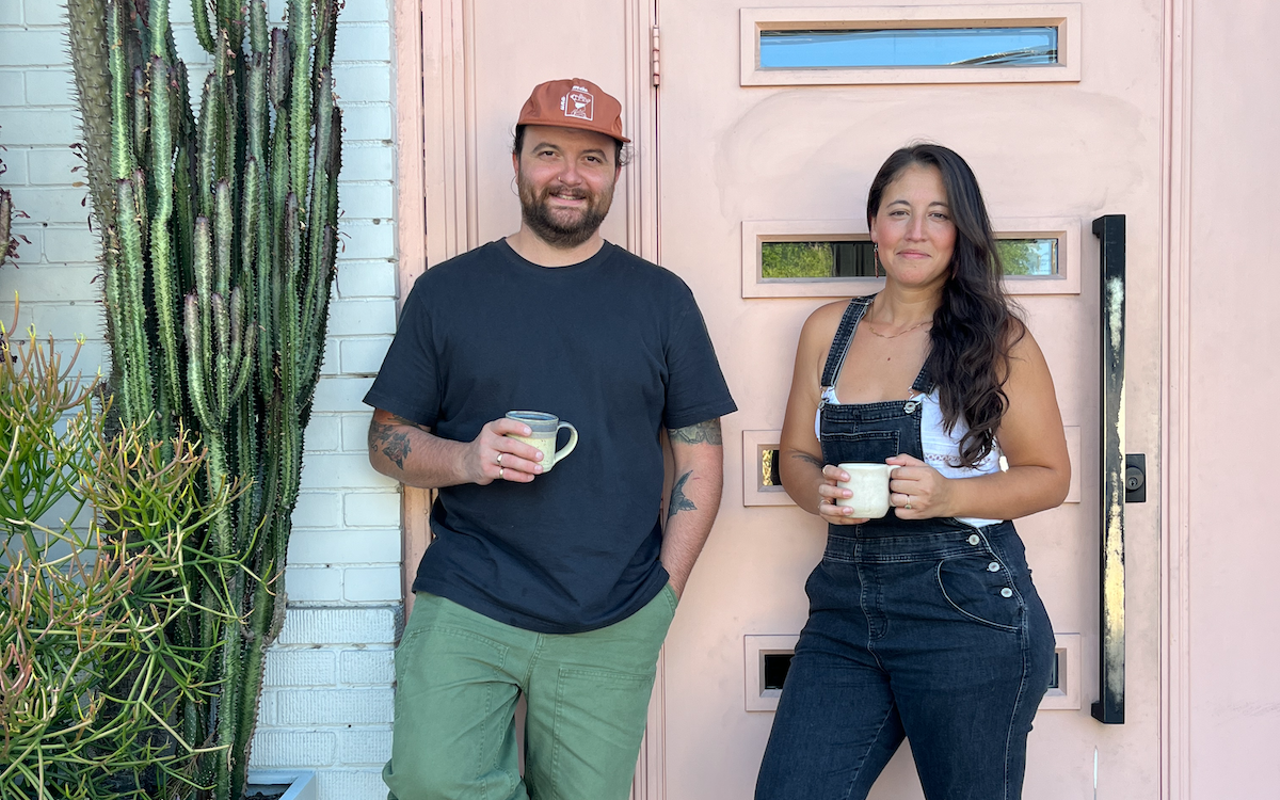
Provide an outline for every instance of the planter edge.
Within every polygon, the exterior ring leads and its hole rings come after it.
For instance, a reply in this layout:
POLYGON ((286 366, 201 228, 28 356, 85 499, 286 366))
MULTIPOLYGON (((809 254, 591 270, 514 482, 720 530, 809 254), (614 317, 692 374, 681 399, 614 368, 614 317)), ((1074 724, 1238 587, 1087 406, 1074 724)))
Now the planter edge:
POLYGON ((313 770, 250 770, 248 774, 248 788, 287 785, 288 789, 278 800, 318 800, 318 792, 316 774, 313 770))

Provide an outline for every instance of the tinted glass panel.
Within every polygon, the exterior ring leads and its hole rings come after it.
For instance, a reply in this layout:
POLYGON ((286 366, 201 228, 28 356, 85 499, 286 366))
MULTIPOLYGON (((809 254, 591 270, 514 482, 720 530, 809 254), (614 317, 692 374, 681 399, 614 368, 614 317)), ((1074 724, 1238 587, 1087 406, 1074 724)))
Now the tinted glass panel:
POLYGON ((782 690, 784 685, 794 653, 774 653, 764 655, 764 672, 763 689, 768 690, 782 690))
POLYGON ((999 250, 1005 276, 1031 276, 1038 277, 1058 275, 1058 239, 1001 239, 996 242, 999 250))
MULTIPOLYGON (((874 247, 870 241, 800 241, 796 242, 762 242, 762 278, 772 280, 825 279, 836 277, 875 277, 874 247)), ((1058 239, 999 239, 997 243, 1005 275, 1040 277, 1058 274, 1058 239)))
POLYGON ((874 249, 870 241, 805 241, 801 242, 762 242, 762 277, 768 279, 792 279, 846 277, 871 277, 875 276, 874 249))
POLYGON ((768 69, 870 67, 976 66, 1045 65, 1057 64, 1057 27, 1028 27, 1024 28, 955 28, 895 30, 766 30, 760 32, 760 67, 768 69))

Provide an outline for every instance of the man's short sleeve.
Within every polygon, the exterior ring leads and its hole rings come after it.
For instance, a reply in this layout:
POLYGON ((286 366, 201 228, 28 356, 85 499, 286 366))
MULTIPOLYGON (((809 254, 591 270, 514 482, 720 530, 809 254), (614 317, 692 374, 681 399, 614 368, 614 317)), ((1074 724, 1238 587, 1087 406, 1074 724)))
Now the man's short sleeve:
POLYGON ((438 419, 440 398, 438 389, 436 347, 433 335, 428 292, 420 278, 407 299, 400 318, 399 326, 373 385, 363 399, 366 404, 428 427, 434 427, 438 419))
POLYGON ((668 379, 664 426, 673 430, 723 416, 737 410, 724 378, 702 315, 689 288, 681 282, 671 304, 671 334, 667 344, 668 379))

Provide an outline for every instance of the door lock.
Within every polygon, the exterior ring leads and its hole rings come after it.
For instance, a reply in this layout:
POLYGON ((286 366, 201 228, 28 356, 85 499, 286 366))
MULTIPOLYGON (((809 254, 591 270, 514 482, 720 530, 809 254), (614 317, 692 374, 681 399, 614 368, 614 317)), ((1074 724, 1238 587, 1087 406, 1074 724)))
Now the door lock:
POLYGON ((1125 503, 1141 503, 1146 501, 1146 471, 1145 454, 1126 454, 1125 459, 1126 466, 1125 471, 1125 503))

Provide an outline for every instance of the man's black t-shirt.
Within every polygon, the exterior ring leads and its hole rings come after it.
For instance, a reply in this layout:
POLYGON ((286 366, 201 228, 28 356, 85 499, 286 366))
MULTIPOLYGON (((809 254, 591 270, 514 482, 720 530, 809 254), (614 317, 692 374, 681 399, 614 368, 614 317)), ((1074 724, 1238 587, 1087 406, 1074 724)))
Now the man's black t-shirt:
POLYGON ((419 278, 404 307, 397 335, 364 402, 431 428, 435 436, 471 442, 486 423, 516 409, 545 411, 575 425, 581 437, 573 453, 528 484, 499 481, 441 488, 430 518, 435 539, 421 561, 413 589, 440 595, 501 622, 543 633, 572 633, 600 628, 624 619, 653 599, 669 579, 658 559, 661 542, 660 509, 663 475, 659 430, 685 427, 735 411, 699 310, 687 286, 672 273, 607 242, 594 257, 575 265, 547 269, 522 259, 503 241, 496 241, 434 267, 419 278))

